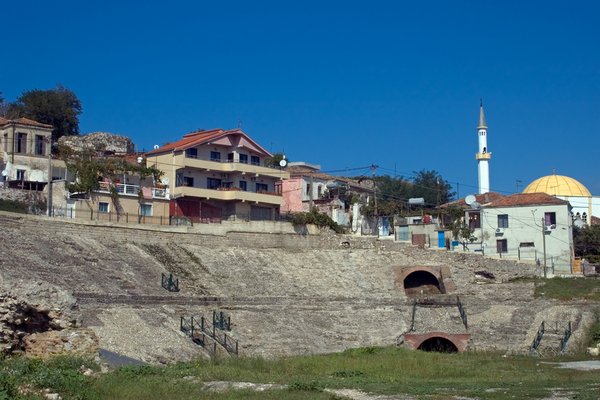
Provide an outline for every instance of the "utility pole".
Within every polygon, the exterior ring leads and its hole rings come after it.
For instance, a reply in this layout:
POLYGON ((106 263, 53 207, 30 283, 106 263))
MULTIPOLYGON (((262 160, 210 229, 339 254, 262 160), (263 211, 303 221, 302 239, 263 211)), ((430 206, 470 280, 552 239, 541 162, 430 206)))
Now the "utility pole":
POLYGON ((543 266, 544 270, 543 271, 544 278, 547 278, 547 264, 546 247, 545 232, 546 228, 545 223, 545 219, 546 218, 542 217, 542 228, 543 248, 543 258, 544 256, 543 266))
POLYGON ((309 188, 308 192, 309 198, 309 212, 312 211, 313 207, 313 198, 314 182, 314 178, 312 173, 310 174, 309 183, 309 188))
POLYGON ((47 210, 47 214, 50 218, 52 216, 53 212, 52 195, 53 197, 52 184, 53 176, 52 169, 52 157, 51 155, 52 151, 52 147, 51 145, 52 141, 50 136, 47 141, 48 149, 47 147, 48 157, 48 184, 47 182, 48 188, 47 210))
POLYGON ((374 205, 374 209, 375 215, 378 219, 378 206, 376 192, 376 186, 375 173, 378 166, 373 164, 370 166, 372 178, 373 186, 374 205))

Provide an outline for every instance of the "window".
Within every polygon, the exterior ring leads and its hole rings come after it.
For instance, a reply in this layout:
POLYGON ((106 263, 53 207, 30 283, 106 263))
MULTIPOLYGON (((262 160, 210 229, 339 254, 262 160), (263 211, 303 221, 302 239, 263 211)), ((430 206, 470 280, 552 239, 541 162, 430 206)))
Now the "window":
POLYGON ((15 152, 18 153, 24 153, 26 152, 26 148, 27 134, 25 133, 17 133, 16 148, 15 152))
POLYGON ((16 177, 17 181, 23 181, 25 180, 25 176, 26 170, 21 169, 17 169, 16 177))
POLYGON ((268 184, 258 183, 256 183, 256 192, 268 192, 268 184))
POLYGON ((217 189, 221 187, 221 181, 220 179, 212 178, 207 178, 207 188, 210 189, 217 189))
POLYGON ((535 247, 535 246, 534 242, 521 242, 519 246, 521 248, 531 248, 535 247))
POLYGON ((148 217, 152 216, 152 205, 150 204, 140 204, 140 215, 143 216, 148 216, 148 217))
POLYGON ((544 215, 544 221, 546 226, 556 225, 556 213, 554 212, 546 212, 544 215))
POLYGON ((248 155, 244 154, 240 154, 239 157, 239 161, 240 163, 244 163, 247 164, 248 162, 248 155))
POLYGON ((239 181, 239 186, 240 190, 245 191, 247 191, 247 182, 245 181, 239 181))
POLYGON ((6 134, 4 134, 4 151, 8 151, 8 135, 6 134))
POLYGON ((310 197, 311 191, 311 184, 307 184, 306 187, 306 195, 309 195, 310 197))
POLYGON ((254 165, 259 166, 260 164, 260 157, 256 156, 251 156, 251 164, 254 165))
POLYGON ((183 180, 183 186, 195 187, 194 186, 194 178, 192 177, 185 177, 184 175, 183 180))
POLYGON ((234 162, 234 153, 228 153, 227 156, 227 161, 230 162, 234 162))
POLYGON ((480 212, 476 211, 478 212, 470 212, 468 213, 469 219, 469 228, 472 229, 481 228, 480 213, 480 212))
POLYGON ((191 158, 197 158, 198 154, 198 149, 196 148, 190 148, 186 150, 186 157, 191 158))
POLYGON ((504 215, 498 215, 498 228, 508 228, 509 226, 509 219, 507 214, 502 214, 504 215))
POLYGON ((45 154, 44 143, 44 136, 40 135, 36 135, 35 138, 35 154, 38 155, 43 155, 45 154))
POLYGON ((501 240, 497 240, 497 252, 500 253, 506 253, 508 252, 507 245, 507 239, 503 239, 501 240))
POLYGON ((317 196, 319 199, 322 195, 322 190, 323 186, 321 185, 320 184, 317 188, 317 196))
POLYGON ((213 161, 220 162, 221 160, 221 153, 217 151, 211 151, 210 154, 210 160, 213 161))
POLYGON ((108 213, 109 211, 109 203, 107 202, 99 202, 98 207, 98 212, 101 213, 108 213))

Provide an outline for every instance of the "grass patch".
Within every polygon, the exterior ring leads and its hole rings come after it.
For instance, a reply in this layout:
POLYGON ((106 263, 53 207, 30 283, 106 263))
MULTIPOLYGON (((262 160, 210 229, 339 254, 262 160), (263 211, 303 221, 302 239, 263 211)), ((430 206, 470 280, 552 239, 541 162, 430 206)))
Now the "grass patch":
POLYGON ((216 361, 204 360, 161 367, 147 366, 124 367, 98 377, 84 377, 78 369, 86 361, 78 359, 63 359, 45 362, 18 358, 0 361, 0 398, 28 398, 19 395, 17 388, 25 384, 40 389, 49 388, 61 394, 64 399, 149 399, 327 399, 331 400, 337 397, 324 389, 355 389, 375 394, 388 395, 410 394, 416 396, 433 396, 442 399, 458 396, 477 397, 483 399, 525 398, 543 398, 549 396, 551 388, 560 388, 577 394, 578 398, 591 398, 598 394, 597 371, 583 372, 557 368, 530 357, 504 357, 498 353, 473 353, 451 354, 429 353, 392 348, 354 349, 335 354, 294 357, 271 360, 256 358, 229 359, 216 361), (250 390, 229 390, 222 392, 208 392, 202 382, 224 381, 286 384, 288 389, 275 389, 258 392, 250 390))
POLYGON ((27 214, 29 209, 29 206, 25 203, 12 200, 4 199, 0 199, 0 211, 4 211, 18 213, 27 214))
POLYGON ((539 279, 535 281, 535 297, 549 298, 561 300, 581 300, 600 301, 600 280, 587 278, 562 278, 557 277, 550 279, 539 279))

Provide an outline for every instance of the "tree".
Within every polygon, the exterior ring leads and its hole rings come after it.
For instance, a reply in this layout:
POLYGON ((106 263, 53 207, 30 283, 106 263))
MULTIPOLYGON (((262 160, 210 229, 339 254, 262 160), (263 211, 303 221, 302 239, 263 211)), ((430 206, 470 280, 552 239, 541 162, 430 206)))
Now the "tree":
POLYGON ((426 205, 437 206, 448 202, 453 198, 454 194, 452 190, 452 186, 449 182, 445 181, 437 171, 425 169, 414 173, 413 183, 414 187, 412 197, 421 197, 425 199, 426 205))
POLYGON ((264 165, 268 167, 276 168, 280 167, 280 161, 285 158, 288 162, 290 162, 289 161, 283 153, 279 152, 278 153, 274 153, 271 157, 266 158, 264 161, 264 165))
POLYGON ((82 105, 75 93, 59 84, 56 88, 48 90, 41 90, 37 89, 25 91, 15 102, 10 104, 8 108, 8 114, 10 118, 26 117, 42 123, 49 124, 54 127, 52 134, 52 141, 55 142, 61 137, 67 135, 79 135, 79 121, 78 117, 82 111, 82 105))
POLYGON ((7 115, 8 107, 8 103, 4 100, 2 92, 0 92, 0 117, 4 117, 7 115))
POLYGON ((600 263, 600 225, 593 225, 591 226, 585 226, 582 228, 573 227, 573 232, 574 250, 576 256, 584 258, 593 263, 600 263))

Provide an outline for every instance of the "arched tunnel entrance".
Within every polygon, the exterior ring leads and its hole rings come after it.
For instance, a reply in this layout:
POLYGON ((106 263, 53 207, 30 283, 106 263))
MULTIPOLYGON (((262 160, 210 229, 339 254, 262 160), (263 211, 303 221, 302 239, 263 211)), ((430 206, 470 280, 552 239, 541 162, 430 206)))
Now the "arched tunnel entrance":
POLYGON ((444 291, 437 277, 428 271, 419 270, 411 273, 404 278, 404 288, 407 296, 416 296, 424 294, 442 294, 444 291))
POLYGON ((458 348, 454 343, 448 339, 441 337, 432 337, 422 342, 418 349, 419 350, 431 352, 450 353, 458 353, 458 348))

